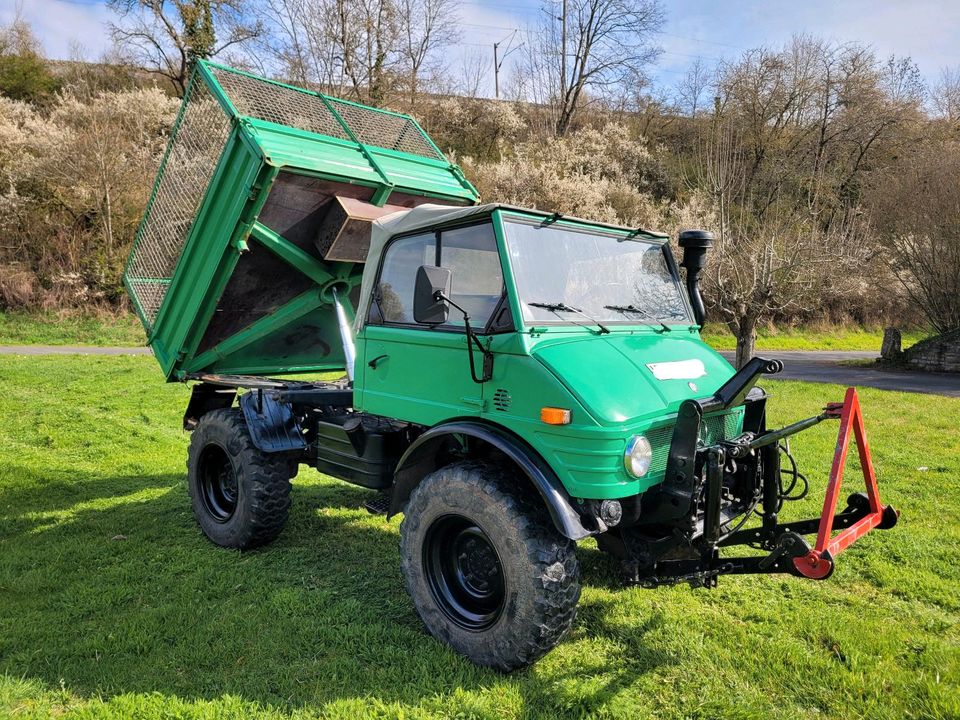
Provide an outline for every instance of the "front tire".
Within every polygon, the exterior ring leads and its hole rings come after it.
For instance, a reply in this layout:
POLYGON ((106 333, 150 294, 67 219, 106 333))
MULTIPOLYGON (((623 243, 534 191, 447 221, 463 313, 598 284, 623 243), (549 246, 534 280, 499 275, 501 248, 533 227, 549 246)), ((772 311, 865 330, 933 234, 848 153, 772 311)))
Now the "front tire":
POLYGON ((254 446, 241 410, 223 409, 204 414, 193 432, 188 452, 188 487, 195 518, 206 536, 217 545, 244 550, 264 545, 275 539, 284 527, 290 508, 290 478, 295 472, 289 459, 280 455, 264 453, 254 446))
POLYGON ((429 633, 476 663, 507 672, 529 665, 553 648, 572 626, 580 593, 579 570, 574 543, 556 531, 539 496, 526 497, 521 479, 503 467, 468 461, 444 467, 425 477, 412 493, 401 526, 401 561, 408 591, 429 633))

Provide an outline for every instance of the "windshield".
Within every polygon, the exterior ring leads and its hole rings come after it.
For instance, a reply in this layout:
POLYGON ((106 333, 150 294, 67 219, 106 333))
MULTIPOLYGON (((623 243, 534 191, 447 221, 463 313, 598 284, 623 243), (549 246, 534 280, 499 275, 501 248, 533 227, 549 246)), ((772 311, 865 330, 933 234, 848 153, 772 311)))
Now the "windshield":
POLYGON ((662 246, 658 243, 560 226, 507 221, 505 225, 508 251, 525 322, 564 322, 585 324, 585 316, 603 323, 658 324, 662 321, 678 324, 690 323, 687 307, 679 282, 671 273, 662 246))

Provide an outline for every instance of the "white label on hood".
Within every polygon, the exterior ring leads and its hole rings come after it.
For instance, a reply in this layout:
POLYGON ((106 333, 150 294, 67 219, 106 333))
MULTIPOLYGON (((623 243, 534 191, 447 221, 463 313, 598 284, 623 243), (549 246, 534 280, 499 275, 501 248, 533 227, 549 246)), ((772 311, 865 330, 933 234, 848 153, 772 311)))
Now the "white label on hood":
POLYGON ((689 379, 694 379, 702 377, 707 374, 702 361, 698 359, 689 359, 689 360, 655 363, 648 363, 647 366, 657 380, 689 379))

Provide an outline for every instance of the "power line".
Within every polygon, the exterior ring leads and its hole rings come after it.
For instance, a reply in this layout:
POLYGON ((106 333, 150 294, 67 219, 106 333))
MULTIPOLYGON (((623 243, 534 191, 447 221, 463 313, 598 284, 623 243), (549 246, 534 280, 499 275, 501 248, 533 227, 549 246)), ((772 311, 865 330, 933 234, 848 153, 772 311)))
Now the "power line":
POLYGON ((463 26, 470 27, 486 28, 520 33, 521 34, 525 34, 528 32, 519 28, 493 25, 474 23, 470 23, 460 22, 459 24, 463 26))
POLYGON ((695 59, 713 60, 719 62, 723 59, 711 56, 695 54, 690 54, 663 50, 665 51, 660 51, 664 54, 690 58, 695 59))
POLYGON ((659 34, 664 36, 687 41, 721 46, 739 50, 745 50, 744 46, 739 46, 725 43, 697 38, 678 35, 664 32, 660 32, 659 34))
MULTIPOLYGON (((515 11, 519 9, 516 4, 485 3, 477 2, 461 2, 458 4, 482 8, 482 9, 495 8, 507 9, 515 11)), ((527 8, 526 13, 534 12, 535 8, 527 8)))

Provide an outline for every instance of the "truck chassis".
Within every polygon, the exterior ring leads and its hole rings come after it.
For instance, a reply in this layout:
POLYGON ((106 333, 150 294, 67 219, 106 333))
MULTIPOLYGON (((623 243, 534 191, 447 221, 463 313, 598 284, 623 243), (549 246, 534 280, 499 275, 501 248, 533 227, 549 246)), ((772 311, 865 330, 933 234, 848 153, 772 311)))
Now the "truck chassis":
MULTIPOLYGON (((594 534, 600 547, 620 560, 624 582, 649 588, 686 582, 693 587, 714 588, 720 575, 783 573, 811 579, 825 579, 833 573, 837 555, 871 529, 890 529, 900 516, 892 506, 881 504, 857 395, 850 387, 843 402, 829 404, 822 413, 773 431, 766 428, 766 394, 754 385, 761 374, 775 374, 783 368, 779 362, 756 357, 709 398, 687 400, 681 405, 674 429, 664 483, 642 495, 622 501, 612 516, 608 505, 595 501, 575 502, 556 481, 542 495, 559 527, 580 528, 577 539, 594 534), (821 518, 780 523, 779 514, 785 502, 805 497, 810 487, 789 451, 789 437, 826 420, 840 420, 840 431, 821 518), (707 447, 698 442, 703 414, 743 403, 746 408, 743 434, 707 447), (866 489, 849 495, 845 509, 835 512, 851 433, 856 438, 866 489), (724 557, 720 549, 744 545, 760 553, 751 556, 724 557), (759 517, 759 526, 746 527, 753 517, 759 517), (814 546, 804 536, 817 534, 814 546)), ((403 471, 416 462, 418 442, 429 428, 352 410, 352 391, 347 382, 310 382, 253 377, 198 374, 184 419, 184 429, 193 430, 204 413, 231 407, 240 389, 239 404, 254 445, 263 452, 287 458, 290 463, 305 463, 329 475, 382 493, 364 505, 370 512, 389 516, 402 511, 411 491, 402 485, 403 471)), ((453 424, 447 430, 448 444, 433 461, 434 466, 499 454, 490 437, 464 438, 453 424)), ((529 452, 517 438, 516 457, 529 452)))

